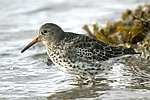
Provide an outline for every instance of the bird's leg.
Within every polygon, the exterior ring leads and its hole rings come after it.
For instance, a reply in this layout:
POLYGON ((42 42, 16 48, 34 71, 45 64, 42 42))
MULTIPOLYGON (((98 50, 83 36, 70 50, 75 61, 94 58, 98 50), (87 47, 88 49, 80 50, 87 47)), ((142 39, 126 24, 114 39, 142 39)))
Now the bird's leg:
POLYGON ((85 76, 78 75, 76 81, 80 84, 84 84, 85 82, 84 81, 88 78, 83 77, 85 76))
POLYGON ((86 81, 88 83, 95 83, 95 77, 93 76, 91 76, 87 78, 86 81))
POLYGON ((84 84, 95 83, 95 79, 94 76, 92 77, 79 76, 77 76, 77 82, 80 84, 84 84))
POLYGON ((88 79, 83 76, 80 76, 78 75, 77 77, 77 81, 82 81, 88 79))

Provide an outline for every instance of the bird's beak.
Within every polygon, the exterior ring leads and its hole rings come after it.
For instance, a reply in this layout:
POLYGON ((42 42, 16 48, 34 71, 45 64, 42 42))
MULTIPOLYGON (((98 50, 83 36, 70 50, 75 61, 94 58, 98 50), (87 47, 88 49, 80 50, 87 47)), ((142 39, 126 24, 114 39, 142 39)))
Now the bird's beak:
POLYGON ((29 48, 36 43, 41 41, 40 36, 38 36, 32 40, 21 52, 22 53, 29 48))

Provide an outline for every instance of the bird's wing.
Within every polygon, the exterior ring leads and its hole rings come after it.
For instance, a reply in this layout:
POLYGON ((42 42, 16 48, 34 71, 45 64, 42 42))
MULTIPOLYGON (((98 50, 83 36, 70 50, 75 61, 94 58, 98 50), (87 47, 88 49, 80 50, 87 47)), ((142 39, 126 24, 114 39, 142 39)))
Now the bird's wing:
MULTIPOLYGON (((105 61, 109 59, 109 58, 118 57, 126 54, 130 54, 129 53, 124 51, 128 51, 128 50, 112 46, 106 44, 102 42, 97 40, 94 38, 83 35, 76 35, 76 38, 73 38, 71 42, 72 42, 72 45, 70 45, 70 49, 71 47, 73 52, 74 51, 73 53, 75 53, 75 55, 81 58, 83 58, 89 61, 105 61)), ((130 50, 134 52, 132 49, 130 50)))

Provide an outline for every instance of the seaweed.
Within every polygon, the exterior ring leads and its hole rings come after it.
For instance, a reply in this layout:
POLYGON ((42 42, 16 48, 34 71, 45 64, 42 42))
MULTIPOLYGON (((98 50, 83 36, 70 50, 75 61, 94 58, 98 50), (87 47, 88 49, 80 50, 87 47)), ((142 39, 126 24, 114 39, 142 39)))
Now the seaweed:
POLYGON ((147 54, 146 55, 150 56, 150 20, 150 4, 146 4, 144 5, 140 5, 134 10, 130 10, 128 9, 124 12, 122 14, 121 20, 120 20, 116 22, 107 21, 106 26, 105 28, 100 28, 97 23, 93 25, 93 31, 92 33, 86 24, 83 28, 88 34, 90 36, 94 37, 99 40, 111 45, 118 46, 122 45, 122 47, 127 48, 132 47, 138 50, 143 52, 147 54), (144 49, 139 49, 139 48, 143 48, 144 49))

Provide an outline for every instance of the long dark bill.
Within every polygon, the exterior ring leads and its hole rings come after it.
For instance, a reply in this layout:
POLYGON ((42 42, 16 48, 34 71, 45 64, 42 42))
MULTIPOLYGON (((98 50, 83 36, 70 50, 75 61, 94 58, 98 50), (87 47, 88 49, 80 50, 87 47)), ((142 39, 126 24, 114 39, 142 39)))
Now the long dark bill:
POLYGON ((36 43, 41 41, 39 36, 38 36, 32 40, 21 52, 22 53, 29 48, 36 43))

